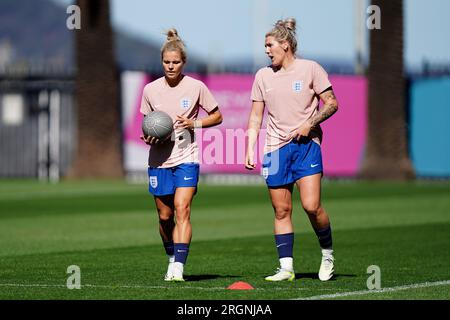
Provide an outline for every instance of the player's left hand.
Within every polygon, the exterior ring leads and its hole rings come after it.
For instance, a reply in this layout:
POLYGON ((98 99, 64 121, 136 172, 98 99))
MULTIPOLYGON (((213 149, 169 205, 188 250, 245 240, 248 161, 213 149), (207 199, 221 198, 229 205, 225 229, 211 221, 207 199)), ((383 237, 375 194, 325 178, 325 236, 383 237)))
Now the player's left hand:
POLYGON ((185 117, 178 115, 177 114, 177 119, 175 124, 175 128, 180 129, 178 128, 187 129, 193 129, 194 127, 194 121, 185 117))
POLYGON ((297 140, 298 142, 301 138, 302 137, 308 137, 312 128, 312 127, 307 120, 304 124, 303 124, 296 130, 291 134, 291 138, 297 140))
POLYGON ((161 140, 154 137, 146 136, 144 135, 140 135, 140 139, 142 140, 148 145, 152 146, 157 144, 161 142, 161 140))

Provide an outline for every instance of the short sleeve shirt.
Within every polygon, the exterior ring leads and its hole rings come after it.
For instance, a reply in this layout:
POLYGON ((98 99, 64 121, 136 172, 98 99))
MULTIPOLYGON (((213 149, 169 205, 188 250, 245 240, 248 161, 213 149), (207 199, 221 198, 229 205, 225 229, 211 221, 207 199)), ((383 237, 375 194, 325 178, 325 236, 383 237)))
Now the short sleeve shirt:
MULTIPOLYGON (((140 112, 145 115, 156 110, 160 110, 165 112, 170 115, 175 124, 178 115, 194 120, 198 118, 199 108, 203 109, 208 113, 212 111, 219 105, 209 90, 204 83, 188 76, 184 76, 180 83, 175 87, 169 87, 164 76, 146 85, 143 91, 140 112)), ((190 162, 199 163, 198 150, 198 146, 195 140, 195 136, 193 130, 175 129, 173 137, 165 142, 151 147, 149 152, 148 165, 152 167, 167 168, 190 162)))
MULTIPOLYGON (((320 100, 319 95, 324 91, 331 86, 327 72, 317 62, 303 59, 296 59, 290 67, 285 70, 281 69, 277 70, 271 67, 265 67, 261 69, 256 73, 251 94, 251 100, 263 102, 268 110, 267 132, 264 153, 275 151, 288 143, 292 140, 291 136, 295 130, 299 128, 305 121, 317 114, 320 100)), ((320 144, 322 133, 319 125, 311 130, 311 138, 320 144)))

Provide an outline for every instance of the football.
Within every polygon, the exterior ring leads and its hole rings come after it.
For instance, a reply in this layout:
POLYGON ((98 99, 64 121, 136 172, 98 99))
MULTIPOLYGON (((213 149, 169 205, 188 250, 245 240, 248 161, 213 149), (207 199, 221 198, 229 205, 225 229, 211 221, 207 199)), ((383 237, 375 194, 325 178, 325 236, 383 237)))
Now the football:
POLYGON ((164 140, 171 136, 173 129, 173 122, 171 117, 166 113, 162 111, 158 110, 150 113, 144 116, 142 124, 142 130, 144 135, 157 138, 161 140, 164 140))

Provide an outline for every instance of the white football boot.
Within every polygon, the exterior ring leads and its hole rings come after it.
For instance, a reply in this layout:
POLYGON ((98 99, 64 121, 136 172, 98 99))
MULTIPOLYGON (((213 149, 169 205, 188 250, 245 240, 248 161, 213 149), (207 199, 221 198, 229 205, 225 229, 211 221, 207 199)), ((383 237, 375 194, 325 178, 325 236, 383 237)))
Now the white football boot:
POLYGON ((183 277, 184 266, 182 263, 176 262, 173 264, 172 273, 172 277, 171 281, 180 282, 181 282, 185 281, 183 277))
POLYGON ((285 270, 287 269, 278 268, 275 274, 271 276, 266 277, 265 280, 268 281, 293 281, 295 278, 295 274, 293 271, 285 270))
POLYGON ((169 262, 166 274, 164 278, 164 281, 172 281, 173 277, 173 267, 174 263, 173 262, 169 262))
POLYGON ((329 280, 333 277, 335 269, 334 268, 334 258, 332 254, 324 254, 323 256, 322 254, 322 259, 320 267, 318 276, 321 281, 327 281, 329 280))

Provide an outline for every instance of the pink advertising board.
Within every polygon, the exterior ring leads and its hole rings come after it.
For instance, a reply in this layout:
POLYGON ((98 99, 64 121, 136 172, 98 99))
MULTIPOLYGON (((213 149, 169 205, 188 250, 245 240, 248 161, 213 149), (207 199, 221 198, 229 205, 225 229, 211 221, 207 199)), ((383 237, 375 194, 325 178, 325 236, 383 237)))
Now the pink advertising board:
POLYGON ((324 171, 324 176, 355 176, 359 169, 362 159, 366 140, 367 122, 367 82, 365 77, 351 76, 343 76, 331 75, 330 80, 339 103, 339 111, 321 125, 324 133, 322 144, 322 148, 324 171))
MULTIPOLYGON (((261 130, 259 141, 256 150, 258 167, 252 172, 246 171, 243 165, 245 153, 245 138, 248 118, 251 107, 250 93, 254 76, 247 74, 221 74, 202 77, 190 74, 190 76, 200 79, 207 85, 217 100, 224 119, 222 125, 214 128, 200 130, 196 135, 200 151, 201 173, 247 173, 260 174, 260 167, 264 142, 265 130, 261 130)), ((325 176, 354 176, 358 171, 366 137, 366 103, 367 87, 365 78, 352 76, 330 76, 340 107, 339 111, 331 118, 322 125, 324 132, 324 140, 322 145, 325 176)), ((138 112, 143 88, 152 79, 145 74, 128 73, 122 76, 124 119, 125 166, 127 171, 140 171, 145 170, 148 148, 140 139, 142 115, 138 112)), ((201 112, 200 117, 206 114, 201 112)))

